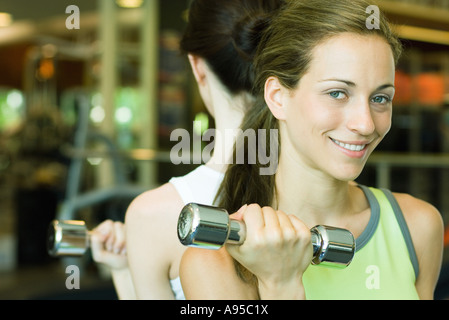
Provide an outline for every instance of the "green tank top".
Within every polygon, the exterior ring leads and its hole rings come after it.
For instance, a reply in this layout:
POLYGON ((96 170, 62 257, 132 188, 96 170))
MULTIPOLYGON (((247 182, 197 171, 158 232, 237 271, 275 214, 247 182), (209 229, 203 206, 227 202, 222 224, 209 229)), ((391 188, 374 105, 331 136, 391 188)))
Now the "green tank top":
POLYGON ((401 210, 396 200, 390 191, 371 188, 360 186, 368 199, 371 209, 371 218, 365 230, 356 240, 356 251, 353 261, 346 269, 337 269, 321 266, 310 266, 303 275, 303 281, 307 299, 316 300, 324 300, 328 299, 337 300, 341 299, 356 300, 370 300, 383 299, 406 300, 419 299, 415 286, 419 271, 418 262, 409 231, 401 210))

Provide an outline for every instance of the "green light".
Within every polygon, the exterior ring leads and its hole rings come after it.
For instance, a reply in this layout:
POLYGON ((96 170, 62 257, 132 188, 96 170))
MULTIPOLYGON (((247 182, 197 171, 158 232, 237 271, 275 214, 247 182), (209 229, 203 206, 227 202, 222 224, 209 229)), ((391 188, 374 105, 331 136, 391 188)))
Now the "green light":
POLYGON ((194 133, 195 133, 201 136, 209 127, 209 119, 206 113, 200 112, 195 117, 193 129, 194 133))

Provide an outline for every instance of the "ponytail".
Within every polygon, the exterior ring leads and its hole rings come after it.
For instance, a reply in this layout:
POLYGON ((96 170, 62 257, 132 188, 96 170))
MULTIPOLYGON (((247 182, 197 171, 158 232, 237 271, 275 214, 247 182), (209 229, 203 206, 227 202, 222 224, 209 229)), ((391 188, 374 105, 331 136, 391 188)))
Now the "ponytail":
POLYGON ((261 32, 269 20, 271 15, 279 9, 285 0, 194 0, 191 5, 189 11, 188 23, 180 43, 181 51, 203 57, 223 85, 234 95, 244 92, 251 93, 254 83, 253 59, 260 39, 261 32))
POLYGON ((272 206, 275 192, 275 174, 262 175, 260 172, 266 166, 256 154, 271 154, 275 152, 277 157, 280 152, 279 128, 277 121, 266 106, 264 100, 259 98, 254 105, 245 115, 241 128, 243 132, 258 132, 261 128, 264 135, 274 138, 267 132, 274 132, 277 136, 275 137, 277 143, 271 143, 270 139, 265 139, 262 142, 260 136, 256 134, 256 143, 252 144, 242 136, 237 137, 234 148, 232 164, 228 167, 225 177, 217 193, 217 201, 219 206, 226 209, 230 212, 236 212, 239 208, 245 204, 257 203, 261 206, 272 206), (237 164, 237 155, 245 154, 243 164, 237 164), (264 150, 256 150, 253 148, 261 148, 264 150), (274 147, 277 150, 270 150, 274 147))

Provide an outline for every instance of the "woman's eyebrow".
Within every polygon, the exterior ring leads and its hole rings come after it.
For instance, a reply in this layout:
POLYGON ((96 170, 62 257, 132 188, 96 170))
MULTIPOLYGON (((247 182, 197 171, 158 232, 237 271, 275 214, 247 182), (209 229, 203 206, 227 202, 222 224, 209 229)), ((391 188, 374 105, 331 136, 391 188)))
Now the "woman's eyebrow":
POLYGON ((353 82, 348 80, 333 78, 331 78, 329 79, 320 80, 319 82, 340 82, 344 83, 349 86, 354 87, 357 85, 353 82))
POLYGON ((394 85, 392 84, 385 84, 377 88, 377 90, 381 90, 386 89, 392 87, 390 88, 396 89, 394 85))
MULTIPOLYGON (((335 82, 341 82, 351 87, 356 87, 356 84, 353 82, 348 80, 333 78, 328 79, 321 80, 318 82, 326 82, 330 81, 335 82)), ((377 88, 376 91, 386 89, 390 87, 393 87, 391 88, 395 89, 395 86, 392 84, 388 83, 383 85, 382 85, 377 88)))

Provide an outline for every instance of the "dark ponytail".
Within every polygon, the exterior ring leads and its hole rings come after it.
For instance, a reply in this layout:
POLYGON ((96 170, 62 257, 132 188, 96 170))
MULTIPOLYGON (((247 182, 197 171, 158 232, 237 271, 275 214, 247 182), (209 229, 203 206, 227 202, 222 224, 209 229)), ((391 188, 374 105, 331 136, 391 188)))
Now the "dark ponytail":
POLYGON ((204 58, 218 78, 231 94, 238 94, 242 92, 251 93, 254 81, 253 60, 262 30, 267 24, 272 13, 278 10, 284 0, 193 0, 189 12, 188 23, 180 44, 182 52, 193 54, 204 58))

